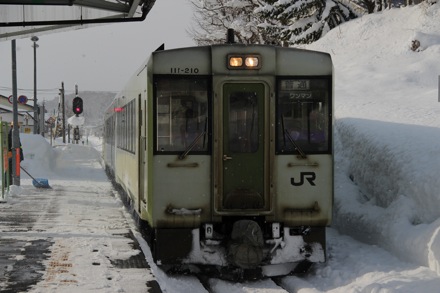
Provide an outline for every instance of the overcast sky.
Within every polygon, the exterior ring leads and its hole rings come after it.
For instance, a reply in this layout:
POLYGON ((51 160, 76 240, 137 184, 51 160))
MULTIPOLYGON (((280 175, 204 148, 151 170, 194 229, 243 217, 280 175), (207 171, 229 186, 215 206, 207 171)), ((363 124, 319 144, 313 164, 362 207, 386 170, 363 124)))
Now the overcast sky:
MULTIPOLYGON (((57 95, 63 81, 67 93, 74 92, 76 83, 80 90, 119 91, 134 72, 149 55, 164 42, 166 48, 171 48, 191 46, 195 44, 188 34, 192 20, 192 8, 188 0, 157 0, 145 21, 141 22, 113 24, 67 32, 48 34, 39 36, 37 55, 37 78, 38 98, 51 99, 57 95)), ((17 54, 17 67, 18 95, 24 94, 30 98, 33 96, 33 51, 31 39, 27 38, 16 40, 17 54)), ((0 41, 0 94, 8 96, 12 93, 11 41, 0 41)))

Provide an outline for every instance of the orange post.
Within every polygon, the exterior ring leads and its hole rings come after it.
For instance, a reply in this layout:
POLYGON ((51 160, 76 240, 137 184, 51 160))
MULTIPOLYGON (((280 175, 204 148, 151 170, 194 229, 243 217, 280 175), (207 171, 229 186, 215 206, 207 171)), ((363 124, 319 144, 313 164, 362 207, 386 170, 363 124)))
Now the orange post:
POLYGON ((16 155, 15 157, 16 161, 16 171, 15 173, 18 178, 20 175, 20 148, 16 148, 16 153, 15 151, 16 155))
POLYGON ((7 149, 4 149, 3 152, 4 169, 6 172, 8 169, 8 153, 7 149))

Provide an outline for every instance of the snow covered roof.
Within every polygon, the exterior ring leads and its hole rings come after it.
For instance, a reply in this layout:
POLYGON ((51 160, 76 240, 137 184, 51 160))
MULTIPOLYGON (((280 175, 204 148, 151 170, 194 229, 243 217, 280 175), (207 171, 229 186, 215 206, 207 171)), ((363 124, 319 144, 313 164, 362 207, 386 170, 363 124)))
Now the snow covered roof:
MULTIPOLYGON (((9 102, 9 98, 5 96, 0 94, 0 110, 1 112, 8 111, 12 112, 13 107, 12 103, 9 102)), ((17 105, 19 110, 24 111, 33 111, 33 106, 32 106, 28 104, 22 104, 18 103, 17 105)))
POLYGON ((154 4, 155 0, 54 0, 42 0, 38 1, 28 0, 0 0, 0 41, 29 37, 34 35, 38 32, 39 36, 40 34, 58 31, 57 32, 89 27, 94 24, 105 23, 140 21, 144 20, 146 16, 154 4))
MULTIPOLYGON (((18 120, 20 125, 33 125, 33 120, 31 117, 33 114, 33 106, 27 104, 23 104, 19 103, 17 104, 18 112, 18 120)), ((4 121, 9 122, 13 121, 13 105, 9 102, 9 98, 5 96, 0 94, 0 121, 4 121)), ((27 129, 22 128, 21 130, 31 134, 30 128, 25 128, 27 129)))

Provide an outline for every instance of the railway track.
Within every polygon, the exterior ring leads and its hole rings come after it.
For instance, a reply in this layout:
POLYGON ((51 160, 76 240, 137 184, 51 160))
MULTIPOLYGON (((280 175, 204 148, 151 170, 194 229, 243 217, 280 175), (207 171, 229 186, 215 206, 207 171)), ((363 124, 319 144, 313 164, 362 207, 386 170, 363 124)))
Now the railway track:
POLYGON ((240 292, 265 292, 269 291, 275 293, 295 293, 296 290, 286 287, 283 282, 283 278, 269 278, 253 281, 240 282, 236 283, 215 278, 208 278, 201 276, 196 277, 206 290, 207 292, 212 293, 240 292))

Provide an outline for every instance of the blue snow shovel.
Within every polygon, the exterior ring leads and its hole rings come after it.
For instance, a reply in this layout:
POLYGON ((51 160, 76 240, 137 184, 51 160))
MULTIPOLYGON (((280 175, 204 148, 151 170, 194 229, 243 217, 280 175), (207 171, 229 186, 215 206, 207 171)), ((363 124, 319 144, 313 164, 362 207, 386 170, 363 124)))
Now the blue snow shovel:
POLYGON ((28 175, 33 179, 32 183, 34 187, 41 188, 52 188, 49 186, 48 179, 39 178, 35 178, 30 174, 21 166, 19 167, 28 175))

